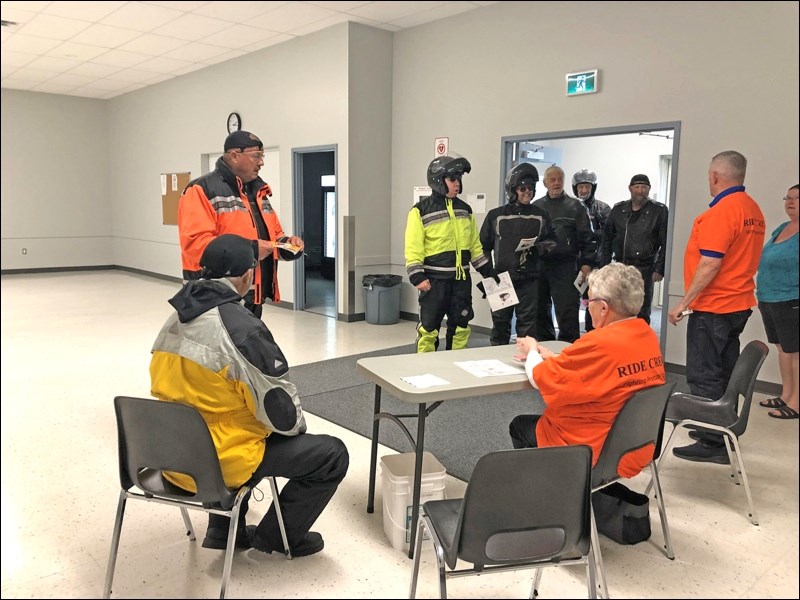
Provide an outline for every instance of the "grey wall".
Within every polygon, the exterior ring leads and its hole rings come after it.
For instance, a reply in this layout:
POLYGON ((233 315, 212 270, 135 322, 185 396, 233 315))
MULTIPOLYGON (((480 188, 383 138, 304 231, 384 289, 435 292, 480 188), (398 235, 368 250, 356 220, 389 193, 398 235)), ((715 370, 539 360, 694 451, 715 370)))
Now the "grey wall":
MULTIPOLYGON (((738 149, 750 159, 747 188, 762 205, 770 230, 785 219, 779 199, 798 176, 798 4, 794 2, 737 2, 724 5, 708 2, 601 2, 499 3, 393 34, 353 23, 340 25, 107 101, 2 90, 2 269, 114 264, 174 276, 181 275, 176 227, 161 224, 160 173, 176 171, 200 172, 201 154, 220 151, 228 112, 241 113, 245 127, 279 150, 282 197, 275 200, 285 230, 292 233, 291 148, 337 144, 339 218, 355 215, 355 278, 366 272, 403 272, 403 232, 414 185, 423 185, 435 137, 450 137, 450 149, 469 158, 474 168, 464 181, 468 192, 486 192, 493 208, 500 183, 500 141, 503 136, 675 121, 682 126, 673 253, 672 300, 682 294, 682 255, 693 219, 708 205, 707 168, 712 155, 724 149, 738 149), (564 97, 565 73, 600 68, 600 93, 574 98, 564 97), (586 44, 577 35, 577 15, 592 28, 586 44)), ((668 330, 667 361, 683 365, 685 332, 682 325, 668 330)), ((292 300, 292 268, 280 269, 283 300, 292 300)), ((416 313, 414 290, 405 283, 401 310, 416 313)), ((743 339, 765 336, 757 313, 750 321, 743 339)), ((779 382, 776 363, 769 361, 762 378, 779 382)), ((475 325, 491 326, 485 311, 475 319, 475 325)), ((337 287, 348 285, 338 264, 337 287)), ((356 294, 355 310, 363 313, 363 298, 356 294)))

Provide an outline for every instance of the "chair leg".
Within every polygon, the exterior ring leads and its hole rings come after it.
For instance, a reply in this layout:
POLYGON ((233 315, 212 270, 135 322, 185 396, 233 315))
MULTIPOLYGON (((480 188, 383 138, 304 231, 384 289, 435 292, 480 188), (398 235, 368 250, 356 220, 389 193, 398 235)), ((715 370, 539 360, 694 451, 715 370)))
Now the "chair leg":
POLYGON ((533 599, 538 597, 538 591, 542 575, 543 568, 536 568, 534 574, 534 578, 532 584, 531 591, 528 599, 533 599))
POLYGON ((111 590, 119 544, 123 519, 125 510, 127 497, 125 490, 121 490, 118 502, 118 507, 115 520, 109 557, 103 593, 103 598, 106 599, 110 598, 111 590))
POLYGON ((409 598, 413 599, 415 598, 418 576, 420 564, 421 547, 423 539, 424 525, 424 519, 421 517, 418 521, 417 534, 415 543, 414 562, 412 573, 412 577, 409 592, 409 598))
POLYGON ((278 524, 284 546, 285 552, 284 552, 288 560, 292 559, 291 550, 288 541, 283 518, 282 511, 280 506, 278 489, 276 479, 275 477, 269 477, 269 481, 277 518, 278 524))
POLYGON ((739 467, 739 461, 734 459, 734 451, 730 441, 729 436, 726 434, 722 435, 729 460, 729 466, 731 470, 731 475, 736 485, 741 485, 741 471, 739 467))
POLYGON ((599 538, 593 508, 592 506, 591 513, 591 545, 594 555, 594 559, 596 567, 598 583, 595 587, 599 589, 602 597, 608 599, 609 597, 607 585, 605 577, 603 560, 599 542, 599 538))
POLYGON ((597 584, 596 563, 593 549, 590 543, 590 548, 587 557, 587 577, 588 597, 592 599, 597 599, 597 584))
POLYGON ((665 545, 666 555, 670 560, 674 560, 674 553, 672 548, 670 532, 666 512, 658 471, 655 462, 651 461, 650 465, 651 475, 651 484, 655 489, 655 495, 657 502, 665 545))
MULTIPOLYGON (((749 516, 753 525, 758 527, 758 519, 754 505, 751 492, 744 465, 744 463, 737 437, 735 436, 730 436, 730 440, 734 447, 736 459, 741 475, 742 482, 746 493, 750 511, 749 516)), ((727 443, 728 436, 725 437, 727 443)))
MULTIPOLYGON (((667 441, 663 446, 661 450, 661 453, 657 462, 657 468, 660 468, 662 462, 667 454, 671 444, 674 436, 678 428, 678 425, 673 423, 673 428, 667 441)), ((652 478, 644 492, 645 495, 649 495, 651 489, 653 485, 652 478)))
POLYGON ((182 508, 180 509, 186 529, 186 533, 191 541, 195 541, 196 537, 192 523, 186 508, 182 508))

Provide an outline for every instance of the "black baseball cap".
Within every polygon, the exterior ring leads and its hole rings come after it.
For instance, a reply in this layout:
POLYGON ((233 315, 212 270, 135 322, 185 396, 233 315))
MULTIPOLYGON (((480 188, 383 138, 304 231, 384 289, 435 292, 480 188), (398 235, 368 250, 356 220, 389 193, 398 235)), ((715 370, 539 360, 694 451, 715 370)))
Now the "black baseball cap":
POLYGON ((217 237, 207 245, 201 257, 200 264, 203 269, 202 276, 207 279, 217 279, 225 277, 237 277, 243 275, 250 269, 254 268, 257 264, 253 241, 234 234, 224 234, 217 237))

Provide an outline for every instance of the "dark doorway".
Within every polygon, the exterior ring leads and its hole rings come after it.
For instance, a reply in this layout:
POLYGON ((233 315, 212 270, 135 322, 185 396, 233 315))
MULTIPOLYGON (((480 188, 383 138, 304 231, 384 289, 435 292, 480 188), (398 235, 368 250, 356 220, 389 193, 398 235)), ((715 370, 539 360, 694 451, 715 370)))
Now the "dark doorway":
POLYGON ((293 151, 293 163, 295 167, 295 218, 299 225, 305 245, 305 255, 296 273, 295 308, 335 318, 337 314, 336 289, 336 219, 335 150, 325 149, 304 149, 293 151))

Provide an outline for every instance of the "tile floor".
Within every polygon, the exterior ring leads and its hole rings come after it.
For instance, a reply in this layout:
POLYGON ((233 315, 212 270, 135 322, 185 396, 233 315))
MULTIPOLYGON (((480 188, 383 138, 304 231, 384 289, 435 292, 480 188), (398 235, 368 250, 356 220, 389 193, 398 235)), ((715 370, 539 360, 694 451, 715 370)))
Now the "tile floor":
MULTIPOLYGON (((101 596, 118 493, 116 438, 112 399, 115 395, 149 396, 148 362, 151 343, 171 308, 165 301, 179 288, 178 284, 120 271, 96 271, 2 276, 2 598, 89 598, 101 596)), ((747 520, 745 491, 731 483, 727 466, 683 462, 670 456, 661 473, 676 556, 671 562, 660 552, 661 535, 655 503, 651 502, 652 540, 630 547, 601 539, 611 596, 619 598, 798 598, 798 422, 768 419, 766 410, 754 405, 749 429, 741 441, 761 526, 755 527, 747 520)), ((339 435, 351 451, 350 473, 314 527, 327 541, 323 553, 287 562, 283 557, 250 551, 236 554, 228 596, 232 598, 407 598, 412 562, 392 547, 383 532, 380 485, 374 514, 365 513, 369 440, 309 415, 309 430, 339 435)), ((113 598, 217 597, 223 554, 186 540, 178 512, 166 506, 130 502, 123 527, 113 598)), ((379 326, 360 322, 345 324, 324 316, 267 306, 264 317, 293 365, 399 345, 413 339, 413 323, 379 326)), ((527 597, 531 571, 452 580, 449 585, 450 597, 475 598, 527 597)), ((586 596, 582 571, 578 566, 546 570, 540 591, 542 597, 571 598, 586 596)), ((431 547, 425 544, 418 598, 438 597, 438 589, 431 547)), ((447 477, 447 492, 452 498, 463 491, 463 482, 447 477)), ((252 505, 252 519, 260 518, 268 506, 268 498, 252 505)), ((200 536, 204 532, 205 517, 197 512, 193 519, 200 536)), ((629 483, 641 492, 648 480, 643 476, 629 483)))

